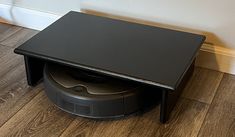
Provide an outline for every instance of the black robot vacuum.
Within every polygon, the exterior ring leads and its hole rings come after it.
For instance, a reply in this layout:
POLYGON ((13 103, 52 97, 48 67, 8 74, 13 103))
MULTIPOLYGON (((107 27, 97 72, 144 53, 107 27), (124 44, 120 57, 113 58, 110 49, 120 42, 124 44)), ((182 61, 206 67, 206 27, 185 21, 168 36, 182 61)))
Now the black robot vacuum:
POLYGON ((55 105, 61 109, 70 113, 85 117, 94 118, 109 118, 120 117, 132 114, 133 113, 142 111, 147 108, 155 104, 159 96, 158 91, 149 87, 144 86, 140 84, 125 80, 118 79, 92 72, 71 68, 72 67, 62 66, 57 64, 47 63, 44 68, 44 78, 45 92, 48 97, 55 105))

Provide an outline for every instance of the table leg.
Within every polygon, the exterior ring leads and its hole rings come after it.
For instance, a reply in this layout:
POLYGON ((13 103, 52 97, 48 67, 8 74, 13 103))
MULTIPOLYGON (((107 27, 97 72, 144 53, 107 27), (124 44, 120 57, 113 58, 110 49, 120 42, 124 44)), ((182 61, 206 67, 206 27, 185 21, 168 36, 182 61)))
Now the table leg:
POLYGON ((41 80, 43 76, 43 72, 44 62, 39 59, 33 57, 25 56, 24 57, 25 64, 27 79, 28 85, 33 86, 34 86, 41 80))
POLYGON ((165 123, 168 120, 170 113, 174 107, 177 102, 179 96, 181 92, 179 91, 175 92, 177 91, 171 91, 164 89, 163 89, 162 93, 162 97, 160 111, 160 121, 161 123, 165 123))
POLYGON ((194 61, 184 76, 182 80, 177 89, 173 91, 171 90, 166 89, 162 89, 161 105, 160 108, 160 121, 161 123, 165 123, 168 120, 170 113, 173 109, 176 104, 179 97, 180 97, 181 93, 186 85, 188 81, 192 75, 192 74, 194 70, 194 66, 195 60, 194 61))

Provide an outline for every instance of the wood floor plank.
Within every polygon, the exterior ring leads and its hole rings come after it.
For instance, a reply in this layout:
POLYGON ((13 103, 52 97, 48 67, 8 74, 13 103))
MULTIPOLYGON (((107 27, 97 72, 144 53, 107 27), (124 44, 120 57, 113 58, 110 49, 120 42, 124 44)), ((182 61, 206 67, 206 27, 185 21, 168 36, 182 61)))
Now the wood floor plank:
POLYGON ((1 45, 0 46, 0 58, 5 55, 7 54, 5 53, 9 53, 8 52, 10 49, 11 48, 1 45))
POLYGON ((79 137, 77 136, 85 137, 89 136, 91 133, 89 132, 92 132, 93 128, 95 128, 97 124, 96 125, 96 121, 84 118, 78 117, 68 126, 68 128, 59 136, 62 137, 79 137))
POLYGON ((234 137, 235 135, 235 76, 225 74, 218 89, 217 93, 210 107, 207 115, 202 127, 200 131, 199 137, 213 137, 234 137))
POLYGON ((18 31, 22 29, 22 27, 20 27, 12 25, 0 23, 0 42, 4 40, 12 35, 18 31))
POLYGON ((134 115, 126 118, 119 119, 113 120, 103 120, 105 121, 97 120, 90 120, 82 118, 76 118, 73 122, 65 131, 61 136, 62 137, 75 137, 79 136, 94 137, 101 137, 99 136, 106 137, 124 137, 128 136, 128 135, 134 126, 137 121, 140 118, 134 115), (79 129, 81 130, 76 130, 79 129))
POLYGON ((27 84, 25 73, 25 69, 23 64, 22 64, 15 67, 9 71, 4 75, 1 77, 0 78, 0 111, 1 109, 0 118, 0 127, 9 119, 16 113, 25 105, 35 96, 40 92, 43 88, 42 84, 39 85, 35 87, 29 87, 27 84))
POLYGON ((209 104, 211 104, 212 100, 221 81, 223 76, 223 73, 221 72, 211 70, 202 68, 196 67, 192 77, 189 81, 187 85, 182 94, 183 97, 196 100, 202 102, 209 104))
POLYGON ((26 41, 32 37, 36 34, 38 33, 38 31, 24 28, 20 30, 9 37, 1 42, 0 44, 5 45, 3 46, 8 46, 14 48, 18 47, 18 46, 26 41))
POLYGON ((138 122, 135 124, 130 133, 128 136, 129 137, 149 137, 153 135, 156 130, 160 128, 163 124, 161 124, 159 120, 160 114, 160 105, 159 105, 152 110, 148 112, 143 114, 144 115, 139 116, 138 122))
POLYGON ((26 77, 25 72, 24 64, 22 60, 21 60, 17 62, 16 63, 18 64, 13 64, 16 62, 8 62, 8 64, 3 64, 5 65, 1 67, 0 72, 0 84, 1 82, 0 87, 0 95, 2 92, 2 90, 10 86, 12 83, 17 82, 22 79, 26 77))
POLYGON ((20 64, 23 64, 24 63, 23 58, 22 56, 15 54, 14 55, 13 49, 9 49, 11 50, 7 50, 2 57, 1 55, 0 58, 0 66, 1 64, 0 71, 0 77, 1 77, 6 74, 6 73, 12 69, 16 66, 20 64))
POLYGON ((96 128, 94 128, 93 132, 90 132, 89 136, 94 137, 100 137, 98 136, 107 137, 111 137, 109 136, 116 137, 127 137, 138 120, 138 117, 134 116, 128 118, 117 120, 113 120, 100 122, 100 123, 96 125, 96 128))
POLYGON ((67 113, 60 110, 51 103, 43 92, 41 92, 35 97, 26 105, 19 111, 9 120, 3 125, 0 129, 1 136, 35 136, 48 137, 59 136, 69 125, 74 119, 75 117, 72 115, 67 113))
POLYGON ((0 23, 0 34, 4 32, 10 28, 12 27, 12 25, 4 23, 0 23))
POLYGON ((144 115, 139 120, 131 132, 130 137, 153 137, 164 136, 193 137, 197 136, 197 135, 202 124, 207 111, 209 105, 199 102, 183 98, 182 98, 178 101, 176 106, 171 114, 170 119, 166 124, 160 124, 162 123, 158 122, 159 114, 160 112, 157 111, 144 115))
POLYGON ((164 137, 168 136, 183 137, 196 137, 198 134, 201 126, 208 110, 209 106, 208 104, 203 103, 187 99, 181 98, 177 104, 173 112, 172 113, 170 120, 164 125, 163 125, 152 135, 155 136, 160 136, 164 137))

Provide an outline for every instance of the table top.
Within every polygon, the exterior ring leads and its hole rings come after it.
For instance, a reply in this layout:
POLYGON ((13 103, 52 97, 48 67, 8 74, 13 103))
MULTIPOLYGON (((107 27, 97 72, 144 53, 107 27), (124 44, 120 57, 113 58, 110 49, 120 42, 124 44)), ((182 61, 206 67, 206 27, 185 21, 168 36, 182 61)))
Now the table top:
POLYGON ((113 76, 136 81, 169 89, 173 90, 176 89, 185 73, 188 69, 193 61, 205 38, 204 36, 190 33, 183 32, 162 28, 144 25, 102 17, 71 11, 67 14, 45 29, 23 44, 14 50, 16 53, 48 60, 61 63, 68 65, 101 73, 113 76))

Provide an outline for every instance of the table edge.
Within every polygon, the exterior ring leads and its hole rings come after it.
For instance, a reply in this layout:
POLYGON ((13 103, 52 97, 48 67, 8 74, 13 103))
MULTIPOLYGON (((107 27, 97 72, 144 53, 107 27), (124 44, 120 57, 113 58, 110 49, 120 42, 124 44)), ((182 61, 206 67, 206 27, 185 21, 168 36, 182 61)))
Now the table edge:
POLYGON ((177 88, 176 87, 170 86, 155 82, 149 80, 145 80, 140 78, 133 77, 118 73, 109 71, 108 70, 104 70, 97 68, 92 67, 80 64, 74 63, 75 62, 66 61, 61 59, 57 59, 52 57, 47 56, 34 53, 27 51, 26 51, 16 48, 15 50, 14 48, 14 53, 22 55, 27 56, 33 57, 45 60, 54 62, 65 65, 78 68, 92 71, 104 74, 105 75, 112 76, 120 78, 134 81, 139 82, 141 83, 150 85, 155 86, 162 88, 168 89, 172 91, 173 91, 177 88))

